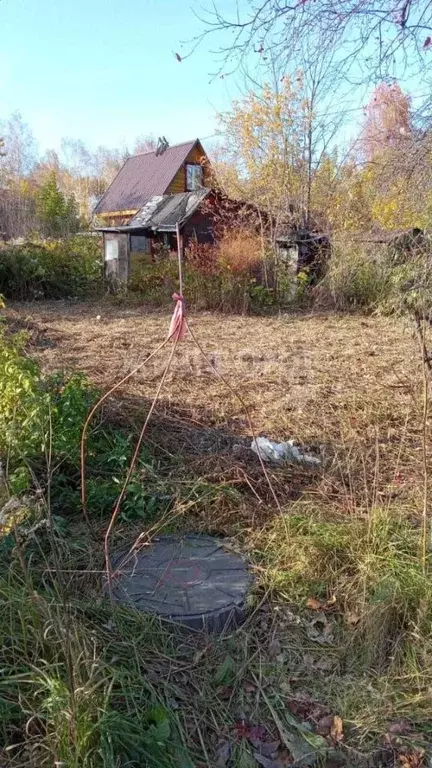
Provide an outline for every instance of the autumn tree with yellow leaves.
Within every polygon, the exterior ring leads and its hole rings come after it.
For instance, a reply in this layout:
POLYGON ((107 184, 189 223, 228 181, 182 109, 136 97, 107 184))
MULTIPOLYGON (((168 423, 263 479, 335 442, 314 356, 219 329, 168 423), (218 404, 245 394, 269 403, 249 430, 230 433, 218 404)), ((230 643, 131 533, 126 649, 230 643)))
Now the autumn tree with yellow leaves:
POLYGON ((243 98, 233 102, 231 109, 219 116, 220 132, 223 137, 223 143, 217 153, 214 174, 228 195, 246 200, 271 214, 274 234, 289 224, 302 227, 315 226, 326 226, 334 194, 337 166, 336 158, 326 150, 317 129, 317 120, 305 88, 303 74, 298 72, 295 78, 283 77, 279 80, 276 87, 266 83, 258 89, 249 90, 243 98))
POLYGON ((432 207, 431 176, 431 140, 427 131, 417 129, 412 118, 410 100, 397 84, 380 84, 373 92, 357 137, 350 152, 345 155, 322 134, 323 119, 312 106, 301 72, 295 78, 283 77, 274 87, 267 83, 246 93, 243 98, 233 102, 231 109, 220 116, 220 129, 224 142, 217 154, 215 169, 218 180, 229 195, 243 199, 270 213, 275 233, 292 225, 330 231, 367 231, 378 228, 393 230, 430 226, 432 207))
POLYGON ((415 227, 425 228, 430 226, 432 207, 431 148, 432 150, 430 131, 416 127, 412 113, 410 97, 396 83, 382 83, 375 89, 365 110, 365 119, 361 130, 358 144, 361 164, 360 176, 363 184, 367 189, 371 217, 374 224, 385 229, 394 230, 415 227))

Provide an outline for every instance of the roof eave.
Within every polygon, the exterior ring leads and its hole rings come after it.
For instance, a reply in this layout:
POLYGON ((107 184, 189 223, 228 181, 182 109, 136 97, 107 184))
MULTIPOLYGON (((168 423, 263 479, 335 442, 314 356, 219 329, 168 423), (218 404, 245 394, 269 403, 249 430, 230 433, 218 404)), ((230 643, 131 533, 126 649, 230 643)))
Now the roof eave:
POLYGON ((122 227, 94 227, 95 231, 101 232, 114 233, 126 233, 131 231, 131 229, 125 226, 120 226, 122 227))

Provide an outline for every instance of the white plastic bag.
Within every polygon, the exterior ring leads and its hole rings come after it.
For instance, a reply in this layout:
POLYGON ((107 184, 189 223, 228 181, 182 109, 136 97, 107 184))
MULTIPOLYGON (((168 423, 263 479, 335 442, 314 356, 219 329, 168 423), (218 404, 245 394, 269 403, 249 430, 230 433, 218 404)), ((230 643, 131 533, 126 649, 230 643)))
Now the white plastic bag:
POLYGON ((280 464, 287 462, 304 464, 311 467, 316 467, 321 465, 321 460, 317 457, 302 453, 292 440, 287 442, 277 443, 264 437, 259 437, 251 443, 251 449, 265 461, 280 464))

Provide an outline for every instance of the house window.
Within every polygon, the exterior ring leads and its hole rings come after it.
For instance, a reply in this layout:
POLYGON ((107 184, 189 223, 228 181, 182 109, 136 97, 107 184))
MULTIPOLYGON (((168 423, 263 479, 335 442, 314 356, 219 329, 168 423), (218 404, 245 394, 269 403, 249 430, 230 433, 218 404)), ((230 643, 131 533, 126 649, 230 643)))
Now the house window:
POLYGON ((203 167, 199 164, 186 164, 186 187, 187 191, 193 191, 203 186, 203 167))
POLYGON ((136 253, 146 253, 146 254, 150 253, 150 243, 149 239, 145 236, 139 235, 130 235, 130 248, 131 252, 136 253))

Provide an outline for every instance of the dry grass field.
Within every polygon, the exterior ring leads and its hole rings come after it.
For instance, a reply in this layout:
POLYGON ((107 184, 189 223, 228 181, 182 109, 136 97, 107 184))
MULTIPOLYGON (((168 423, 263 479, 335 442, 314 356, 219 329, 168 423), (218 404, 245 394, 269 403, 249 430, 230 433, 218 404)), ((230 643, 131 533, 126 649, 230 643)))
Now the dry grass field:
MULTIPOLYGON (((161 461, 161 481, 176 489, 175 526, 228 536, 230 545, 247 555, 257 576, 253 608, 245 626, 235 634, 219 639, 182 638, 175 644, 164 628, 150 630, 126 617, 129 647, 117 627, 116 653, 141 653, 145 678, 175 710, 184 743, 198 766, 281 768, 288 765, 386 765, 429 766, 430 715, 432 710, 431 615, 432 593, 429 572, 422 559, 425 474, 432 469, 429 420, 423 417, 423 372, 417 342, 408 321, 376 316, 323 313, 260 318, 199 314, 189 321, 213 366, 231 383, 228 389, 189 338, 179 344, 149 432, 148 444, 161 461), (294 438, 322 457, 322 467, 313 471, 299 466, 268 469, 281 508, 277 508, 257 460, 246 449, 232 450, 236 443, 247 446, 252 436, 245 411, 232 389, 240 394, 251 416, 255 433, 279 440, 294 438)), ((170 314, 104 303, 9 304, 6 314, 9 329, 29 332, 28 349, 46 371, 83 371, 104 392, 139 364, 167 336, 170 314)), ((134 435, 140 427, 168 356, 166 349, 106 402, 105 417, 134 435)), ((140 526, 122 521, 115 535, 133 541, 140 526)), ((95 545, 100 547, 100 535, 93 533, 95 545)))
MULTIPOLYGON (((334 484, 345 489, 342 496, 331 500, 349 509, 363 509, 396 496, 410 504, 414 515, 422 494, 422 451, 421 446, 422 368, 416 340, 409 322, 390 318, 340 314, 286 315, 276 318, 265 318, 202 314, 190 319, 191 326, 211 362, 246 403, 256 433, 277 440, 295 439, 319 447, 325 458, 326 471, 316 480, 314 493, 329 498, 334 484)), ((144 360, 166 337, 170 317, 168 313, 148 313, 144 308, 123 308, 105 304, 50 303, 12 306, 7 313, 11 327, 29 331, 29 349, 46 371, 84 371, 102 391, 106 391, 144 360)), ((234 393, 216 375, 190 338, 179 344, 156 412, 156 420, 169 419, 172 435, 163 430, 160 440, 182 444, 182 450, 199 456, 202 442, 204 455, 212 448, 202 427, 210 427, 233 436, 251 436, 244 410, 234 393), (190 429, 189 438, 182 443, 181 436, 190 429)), ((166 348, 115 394, 113 405, 127 426, 134 403, 138 410, 132 420, 137 428, 143 419, 142 398, 147 403, 154 395, 169 353, 166 348)))

